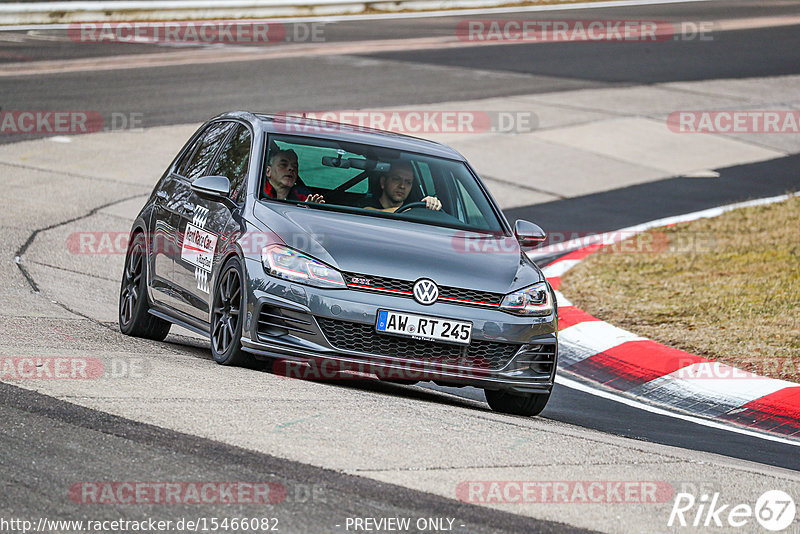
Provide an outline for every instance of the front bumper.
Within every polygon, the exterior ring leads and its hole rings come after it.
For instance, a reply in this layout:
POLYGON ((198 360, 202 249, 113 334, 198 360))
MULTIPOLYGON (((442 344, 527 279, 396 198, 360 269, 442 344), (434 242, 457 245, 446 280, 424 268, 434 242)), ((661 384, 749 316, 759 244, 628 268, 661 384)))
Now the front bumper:
POLYGON ((377 374, 388 379, 415 380, 431 380, 441 384, 510 390, 520 393, 548 393, 552 389, 557 363, 556 317, 519 317, 494 309, 477 308, 438 302, 430 306, 423 306, 412 299, 353 290, 329 290, 297 285, 260 274, 260 263, 250 260, 245 271, 258 273, 249 282, 243 349, 253 354, 297 362, 311 362, 319 369, 338 369, 377 374), (473 325, 473 340, 468 348, 427 341, 419 341, 376 333, 374 327, 378 308, 471 321, 473 325))

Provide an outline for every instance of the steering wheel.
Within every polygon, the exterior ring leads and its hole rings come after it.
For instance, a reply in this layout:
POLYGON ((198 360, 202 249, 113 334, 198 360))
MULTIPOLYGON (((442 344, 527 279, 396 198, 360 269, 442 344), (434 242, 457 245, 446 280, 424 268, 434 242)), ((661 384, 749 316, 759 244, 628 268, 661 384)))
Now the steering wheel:
POLYGON ((421 207, 427 207, 427 202, 418 201, 416 202, 412 202, 408 204, 402 206, 395 211, 396 214, 404 212, 414 208, 421 207))

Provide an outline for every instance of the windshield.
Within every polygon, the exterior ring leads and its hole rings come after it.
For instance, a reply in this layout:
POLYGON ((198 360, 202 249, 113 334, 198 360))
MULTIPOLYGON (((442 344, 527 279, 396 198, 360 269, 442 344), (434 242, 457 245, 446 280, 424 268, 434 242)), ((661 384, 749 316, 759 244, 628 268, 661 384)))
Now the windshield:
POLYGON ((479 231, 502 232, 503 227, 489 200, 465 164, 462 162, 390 149, 330 140, 270 135, 260 190, 260 198, 313 203, 325 202, 320 207, 345 210, 369 216, 380 216, 479 231))

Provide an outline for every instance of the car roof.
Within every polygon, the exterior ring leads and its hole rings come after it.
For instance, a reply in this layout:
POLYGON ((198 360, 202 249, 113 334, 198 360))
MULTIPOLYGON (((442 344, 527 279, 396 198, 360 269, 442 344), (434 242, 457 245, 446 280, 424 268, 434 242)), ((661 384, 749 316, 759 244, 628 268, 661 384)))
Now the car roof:
POLYGON ((466 161, 462 155, 447 145, 438 142, 397 133, 353 125, 283 114, 254 113, 242 111, 237 111, 223 114, 215 118, 240 118, 258 124, 269 133, 277 133, 289 135, 329 139, 357 143, 458 160, 466 161))

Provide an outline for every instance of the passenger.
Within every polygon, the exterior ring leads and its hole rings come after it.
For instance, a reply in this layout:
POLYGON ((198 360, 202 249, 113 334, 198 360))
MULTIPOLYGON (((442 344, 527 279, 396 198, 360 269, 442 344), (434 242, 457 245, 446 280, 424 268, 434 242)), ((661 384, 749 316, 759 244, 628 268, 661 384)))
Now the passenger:
POLYGON ((264 194, 270 198, 320 203, 324 203, 323 195, 313 193, 304 185, 296 183, 298 178, 298 159, 296 153, 292 150, 279 150, 271 154, 266 171, 267 180, 264 187, 264 194))
MULTIPOLYGON (((411 192, 414 182, 414 173, 413 168, 409 161, 393 163, 390 171, 380 177, 381 196, 373 199, 371 204, 364 207, 370 209, 392 213, 402 206, 411 192)), ((439 199, 434 196, 426 196, 420 201, 425 203, 427 208, 431 210, 441 210, 442 205, 439 199)))

